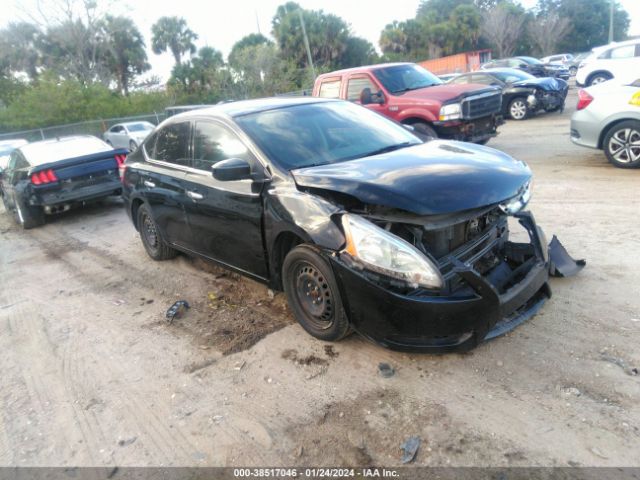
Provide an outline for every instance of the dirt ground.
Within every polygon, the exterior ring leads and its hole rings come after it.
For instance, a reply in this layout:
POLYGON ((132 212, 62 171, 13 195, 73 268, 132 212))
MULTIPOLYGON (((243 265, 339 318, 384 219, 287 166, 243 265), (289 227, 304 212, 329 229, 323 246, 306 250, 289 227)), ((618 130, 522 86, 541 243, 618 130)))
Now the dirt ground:
POLYGON ((0 208, 0 466, 83 466, 136 465, 173 466, 400 465, 401 443, 414 434, 422 439, 414 464, 434 466, 640 466, 640 378, 632 369, 640 366, 640 273, 638 199, 640 172, 612 168, 602 153, 574 146, 569 139, 569 120, 575 104, 575 90, 564 113, 552 113, 522 122, 508 122, 490 145, 528 162, 536 175, 531 209, 550 237, 555 232, 575 258, 587 258, 588 265, 577 278, 552 280, 553 297, 538 315, 511 333, 463 355, 409 355, 390 352, 354 336, 334 345, 312 339, 292 320, 282 294, 272 295, 265 287, 184 256, 160 264, 148 258, 118 199, 65 213, 34 230, 20 231, 0 208), (171 325, 164 320, 165 311, 176 299, 187 299, 193 307, 171 325), (397 373, 388 379, 378 373, 379 362, 389 363, 397 373))

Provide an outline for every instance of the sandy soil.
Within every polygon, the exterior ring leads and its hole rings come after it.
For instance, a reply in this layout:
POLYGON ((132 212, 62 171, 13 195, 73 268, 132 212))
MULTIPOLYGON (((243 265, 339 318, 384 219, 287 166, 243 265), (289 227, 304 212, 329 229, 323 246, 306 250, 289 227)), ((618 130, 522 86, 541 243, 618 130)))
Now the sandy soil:
POLYGON ((91 465, 228 465, 400 465, 400 445, 412 434, 422 438, 415 465, 501 466, 640 465, 640 379, 631 369, 640 366, 637 338, 640 331, 640 224, 637 220, 640 171, 618 170, 607 163, 602 153, 572 146, 568 133, 573 97, 565 114, 551 113, 523 122, 508 122, 491 145, 528 162, 536 175, 531 209, 549 236, 555 232, 575 258, 586 258, 589 266, 576 278, 552 281, 554 295, 537 316, 514 331, 465 355, 409 355, 386 351, 355 336, 332 346, 312 339, 291 318, 282 294, 273 297, 265 287, 186 257, 158 264, 147 257, 119 199, 65 213, 38 229, 22 232, 0 208, 0 466, 91 465), (193 307, 171 325, 164 320, 165 310, 177 299, 187 299, 193 307), (397 373, 389 379, 377 374, 380 361, 391 364, 397 373))

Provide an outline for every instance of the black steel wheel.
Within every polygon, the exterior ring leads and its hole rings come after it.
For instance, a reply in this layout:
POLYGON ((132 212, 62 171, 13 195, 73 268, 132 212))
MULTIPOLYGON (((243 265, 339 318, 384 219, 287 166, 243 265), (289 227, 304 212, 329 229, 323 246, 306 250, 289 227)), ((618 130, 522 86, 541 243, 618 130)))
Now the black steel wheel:
POLYGON ((167 260, 173 258, 177 255, 177 251, 166 244, 159 232, 156 224, 147 205, 144 204, 139 207, 137 214, 137 224, 143 245, 149 256, 153 259, 157 261, 167 260))
POLYGON ((611 163, 617 167, 624 168, 640 168, 640 121, 631 120, 627 120, 614 125, 607 133, 603 142, 603 148, 608 159, 611 163))
POLYGON ((329 264, 315 248, 309 245, 299 245, 289 252, 284 261, 282 269, 283 277, 283 285, 291 308, 296 319, 307 332, 316 338, 327 341, 337 341, 347 336, 350 332, 349 322, 343 307, 339 290, 332 270, 329 264))

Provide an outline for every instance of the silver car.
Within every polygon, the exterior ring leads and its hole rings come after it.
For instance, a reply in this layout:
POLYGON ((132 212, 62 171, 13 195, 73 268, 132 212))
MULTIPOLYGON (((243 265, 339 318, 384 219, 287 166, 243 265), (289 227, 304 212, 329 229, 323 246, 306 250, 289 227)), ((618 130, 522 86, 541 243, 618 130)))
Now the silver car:
POLYGON ((8 164, 9 158, 10 153, 15 149, 28 143, 25 139, 12 139, 10 140, 4 140, 0 141, 0 171, 6 168, 8 164))
POLYGON ((613 165, 623 168, 640 168, 640 79, 630 84, 616 84, 614 79, 579 91, 579 99, 576 112, 572 115, 571 124, 571 140, 576 144, 592 148, 604 150, 608 159, 613 165))
POLYGON ((153 130, 155 126, 149 122, 143 121, 137 122, 131 122, 115 124, 103 134, 103 140, 114 148, 126 148, 133 152, 153 130))

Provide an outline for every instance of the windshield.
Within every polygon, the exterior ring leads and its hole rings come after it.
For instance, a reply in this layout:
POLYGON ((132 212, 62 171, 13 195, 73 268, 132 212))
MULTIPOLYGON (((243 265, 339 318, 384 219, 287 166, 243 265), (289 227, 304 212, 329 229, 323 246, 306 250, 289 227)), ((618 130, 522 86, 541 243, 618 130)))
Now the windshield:
POLYGON ((514 69, 510 71, 494 71, 490 73, 502 81, 506 83, 512 83, 517 81, 535 79, 536 77, 528 73, 521 70, 514 69))
POLYGON ((522 56, 520 57, 516 57, 524 61, 529 64, 538 65, 536 64, 541 64, 543 63, 539 60, 535 58, 526 56, 522 56))
POLYGON ((154 128, 154 127, 151 123, 145 122, 140 122, 142 123, 127 124, 126 126, 129 132, 137 132, 141 131, 150 130, 154 128))
POLYGON ((443 84, 442 80, 420 66, 413 64, 402 64, 378 69, 373 71, 374 75, 383 85, 388 92, 393 94, 443 84))
POLYGON ((235 117, 234 120, 275 164, 287 170, 336 163, 422 143, 417 137, 401 126, 363 107, 350 103, 336 101, 297 105, 235 117))

